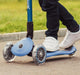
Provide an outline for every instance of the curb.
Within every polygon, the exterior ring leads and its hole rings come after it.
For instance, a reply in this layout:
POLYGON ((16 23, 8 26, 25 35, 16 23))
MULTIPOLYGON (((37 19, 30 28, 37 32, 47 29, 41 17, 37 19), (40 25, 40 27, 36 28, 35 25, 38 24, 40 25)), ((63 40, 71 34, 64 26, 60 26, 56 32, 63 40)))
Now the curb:
MULTIPOLYGON (((4 34, 0 34, 0 42, 9 41, 21 40, 21 39, 26 37, 26 32, 18 32, 14 33, 10 33, 4 34)), ((33 37, 34 41, 36 39, 44 39, 45 37, 45 31, 47 30, 37 30, 39 31, 34 31, 34 39, 33 37)), ((66 30, 66 28, 61 28, 58 33, 59 38, 60 37, 64 37, 66 33, 67 28, 66 30)))

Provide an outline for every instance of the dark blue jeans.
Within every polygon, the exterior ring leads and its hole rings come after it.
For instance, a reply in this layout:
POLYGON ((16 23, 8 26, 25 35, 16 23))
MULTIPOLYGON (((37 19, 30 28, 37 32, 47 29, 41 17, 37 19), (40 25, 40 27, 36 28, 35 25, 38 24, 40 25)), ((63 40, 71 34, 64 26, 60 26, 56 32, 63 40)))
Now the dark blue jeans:
POLYGON ((78 31, 79 30, 79 26, 75 20, 74 19, 72 15, 68 12, 66 8, 59 3, 58 0, 39 0, 39 3, 43 11, 46 11, 47 21, 47 25, 46 23, 48 30, 45 32, 46 36, 51 36, 56 38, 57 40, 57 33, 59 29, 59 21, 60 19, 65 26, 66 26, 69 31, 74 32, 78 31))

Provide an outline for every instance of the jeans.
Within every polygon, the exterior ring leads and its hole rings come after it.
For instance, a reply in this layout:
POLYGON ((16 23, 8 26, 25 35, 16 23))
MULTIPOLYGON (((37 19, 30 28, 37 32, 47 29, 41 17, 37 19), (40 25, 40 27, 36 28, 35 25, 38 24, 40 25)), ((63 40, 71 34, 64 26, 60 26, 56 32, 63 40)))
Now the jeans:
POLYGON ((63 24, 67 27, 68 30, 72 32, 75 32, 79 30, 79 26, 75 20, 74 20, 73 16, 69 13, 65 7, 58 2, 58 0, 39 0, 39 3, 42 9, 42 10, 46 12, 47 21, 47 25, 46 23, 48 29, 45 33, 47 37, 48 36, 55 37, 57 39, 58 36, 57 33, 59 29, 59 20, 61 20, 63 24))

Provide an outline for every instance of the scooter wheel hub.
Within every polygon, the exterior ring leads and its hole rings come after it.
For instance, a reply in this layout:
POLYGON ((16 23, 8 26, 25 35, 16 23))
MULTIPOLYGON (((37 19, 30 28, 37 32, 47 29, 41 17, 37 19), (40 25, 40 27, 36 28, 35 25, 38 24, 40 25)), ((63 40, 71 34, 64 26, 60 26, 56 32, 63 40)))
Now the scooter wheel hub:
POLYGON ((43 48, 39 48, 39 50, 37 52, 37 56, 40 61, 42 61, 45 55, 45 50, 44 52, 43 48))

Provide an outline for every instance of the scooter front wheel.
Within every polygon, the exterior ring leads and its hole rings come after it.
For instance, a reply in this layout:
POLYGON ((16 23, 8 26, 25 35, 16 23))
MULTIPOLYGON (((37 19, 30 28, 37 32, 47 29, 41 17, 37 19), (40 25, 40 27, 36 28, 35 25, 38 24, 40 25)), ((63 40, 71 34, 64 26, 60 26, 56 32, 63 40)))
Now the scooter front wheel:
POLYGON ((46 60, 46 51, 45 47, 41 45, 38 45, 34 47, 32 54, 33 59, 34 63, 38 65, 44 63, 46 60))
POLYGON ((4 59, 8 62, 12 62, 15 58, 16 56, 12 54, 11 49, 13 45, 12 42, 8 42, 10 43, 7 43, 3 50, 3 55, 4 59))

